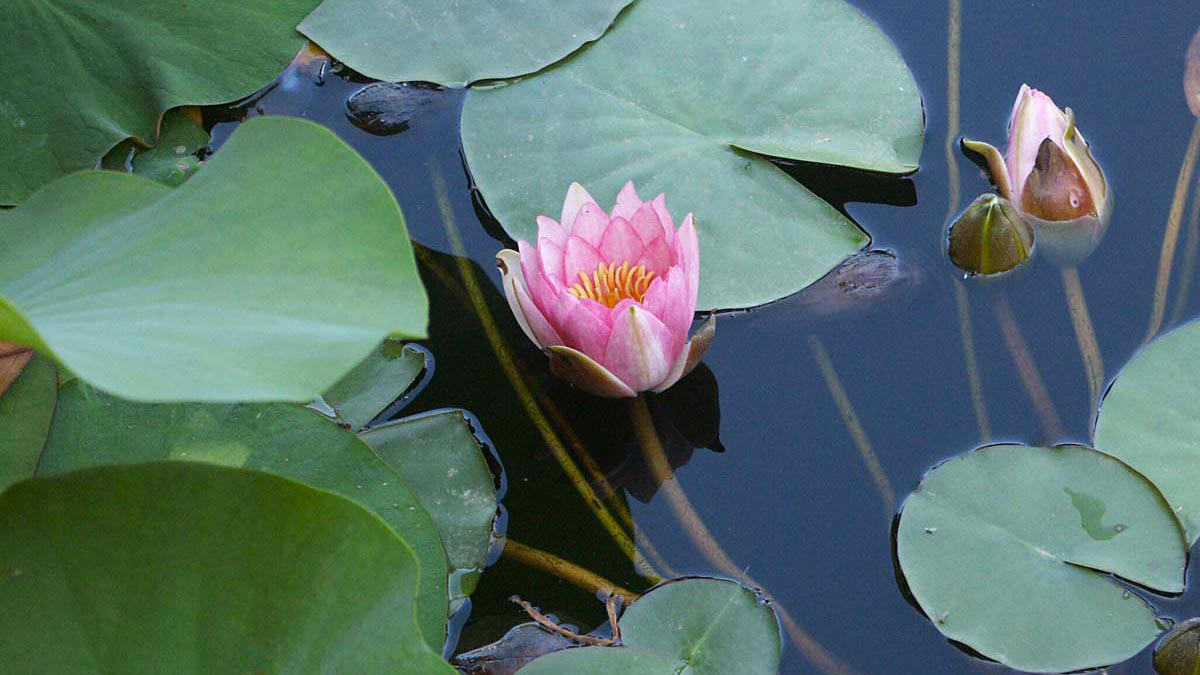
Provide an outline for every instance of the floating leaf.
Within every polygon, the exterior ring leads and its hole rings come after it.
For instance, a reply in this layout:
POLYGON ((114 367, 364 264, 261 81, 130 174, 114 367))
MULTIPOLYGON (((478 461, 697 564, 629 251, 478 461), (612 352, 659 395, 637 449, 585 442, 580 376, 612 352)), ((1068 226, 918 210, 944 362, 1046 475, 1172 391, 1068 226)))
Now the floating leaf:
POLYGON ((686 579, 659 586, 631 605, 619 622, 623 647, 589 647, 559 651, 540 658, 520 670, 520 675, 609 675, 613 673, 636 673, 640 675, 673 675, 681 673, 692 675, 776 675, 779 667, 781 645, 779 627, 773 611, 752 591, 732 582, 707 579, 686 579))
MULTIPOLYGON (((37 356, 29 359, 30 353, 26 351, 22 357, 23 367, 6 391, 0 388, 0 492, 11 484, 32 475, 50 428, 55 408, 58 387, 56 370, 53 364, 43 357, 37 356)), ((6 359, 0 355, 0 383, 6 359)))
POLYGON ((0 101, 0 204, 17 204, 42 186, 67 173, 90 168, 115 145, 131 136, 155 143, 160 116, 176 106, 219 104, 239 99, 270 83, 301 47, 304 39, 294 28, 319 0, 195 0, 155 3, 151 12, 142 0, 6 0, 0 4, 0 82, 5 82, 0 101))
POLYGON ((338 419, 353 429, 360 429, 376 417, 405 392, 420 376, 426 367, 426 353, 416 348, 407 346, 397 340, 385 340, 362 362, 322 395, 322 401, 333 410, 338 419))
POLYGON ((311 400, 347 372, 392 331, 420 337, 425 331, 427 307, 400 211, 390 190, 367 163, 328 130, 303 120, 259 117, 244 124, 196 176, 175 190, 135 176, 103 171, 73 174, 43 189, 22 206, 0 213, 0 231, 6 244, 0 251, 0 338, 33 346, 54 356, 82 379, 125 398, 163 401, 311 400))
POLYGON ((462 412, 452 411, 412 417, 375 426, 361 434, 362 439, 374 449, 378 456, 403 478, 432 517, 442 538, 451 572, 450 600, 458 601, 473 592, 486 561, 498 505, 493 475, 484 456, 484 450, 472 432, 470 423, 462 412))
POLYGON ((923 111, 917 86, 895 47, 873 22, 842 0, 795 0, 784 3, 696 3, 689 0, 640 0, 624 12, 607 36, 547 72, 503 86, 468 91, 462 118, 463 145, 473 175, 490 209, 513 238, 534 241, 537 215, 555 216, 568 182, 579 181, 608 209, 625 181, 633 180, 644 198, 663 192, 676 219, 694 212, 701 248, 701 309, 745 307, 778 299, 810 284, 867 243, 867 236, 833 207, 816 197, 763 156, 774 156, 895 173, 915 171, 923 138, 923 111))
POLYGON ((586 42, 599 38, 630 0, 524 0, 499 4, 493 0, 411 0, 401 3, 390 0, 326 0, 299 25, 299 30, 349 67, 369 77, 390 82, 427 81, 458 88, 479 80, 513 77, 535 72, 565 57, 586 42))
POLYGON ((84 467, 164 460, 182 460, 241 467, 279 474, 343 495, 371 509, 407 541, 421 562, 418 607, 419 626, 431 647, 440 651, 444 639, 448 598, 445 553, 435 524, 403 480, 353 433, 340 428, 312 410, 289 404, 230 405, 198 404, 141 404, 110 397, 76 381, 62 388, 53 426, 38 468, 38 476, 51 475, 84 467))
POLYGON ((402 675, 454 673, 421 638, 413 619, 418 563, 409 547, 380 520, 347 499, 268 474, 196 463, 172 462, 93 469, 20 483, 0 495, 0 608, 0 648, 7 672, 63 675, 261 673, 284 675, 387 672, 402 675))
POLYGON ((1139 596, 1107 576, 1107 572, 1147 587, 1168 592, 1181 592, 1186 551, 1181 534, 1162 497, 1146 479, 1103 452, 1074 446, 1051 449, 1001 445, 977 450, 947 461, 930 472, 904 504, 896 536, 898 562, 914 598, 936 627, 948 637, 1013 668, 1035 672, 1058 672, 1087 669, 1123 661, 1143 649, 1160 632, 1153 609, 1139 596))
POLYGON ((157 144, 153 147, 137 154, 130 160, 133 173, 173 186, 178 186, 192 176, 203 163, 196 153, 206 147, 211 139, 201 124, 199 109, 194 107, 169 110, 163 119, 157 144))
POLYGON ((1200 537, 1200 492, 1195 488, 1200 482, 1200 384, 1193 375, 1200 355, 1200 323, 1193 323, 1158 338, 1135 356, 1124 368, 1104 399, 1097 422, 1095 437, 1096 446, 1123 461, 1147 477, 1161 491, 1185 530, 1189 547, 1200 537))

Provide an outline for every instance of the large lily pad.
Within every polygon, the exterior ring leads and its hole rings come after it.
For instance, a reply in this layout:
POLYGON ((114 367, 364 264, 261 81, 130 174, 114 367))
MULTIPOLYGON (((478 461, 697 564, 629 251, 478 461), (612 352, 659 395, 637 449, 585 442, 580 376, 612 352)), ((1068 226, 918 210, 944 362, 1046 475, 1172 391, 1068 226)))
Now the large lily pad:
POLYGON ((0 608, 0 646, 6 672, 99 675, 250 673, 301 675, 331 673, 449 674, 454 673, 421 638, 413 618, 419 564, 408 546, 380 520, 346 499, 268 474, 195 463, 172 462, 93 469, 20 483, 0 495, 0 608))
POLYGON ((140 404, 111 397, 75 381, 62 388, 53 425, 38 467, 38 475, 52 475, 84 467, 166 460, 194 461, 266 471, 282 475, 343 495, 371 509, 407 541, 421 562, 418 607, 419 626, 430 646, 439 651, 444 640, 448 601, 446 556, 435 524, 403 479, 354 434, 332 423, 313 410, 290 404, 140 404))
POLYGON ((816 280, 869 240, 854 224, 765 159, 767 155, 895 173, 915 171, 923 140, 923 111, 915 81, 894 46, 872 21, 841 0, 792 0, 788 2, 698 3, 688 0, 640 0, 628 9, 604 38, 545 73, 496 88, 469 91, 462 118, 463 142, 470 168, 492 212, 512 237, 533 241, 537 215, 557 215, 570 182, 582 182, 602 204, 612 204, 623 182, 633 179, 644 198, 663 191, 676 220, 693 211, 702 251, 700 309, 754 306, 793 293, 816 280))
POLYGON ((33 473, 50 428, 56 402, 58 386, 56 367, 44 357, 34 356, 7 390, 0 393, 0 492, 13 483, 28 477, 33 473))
POLYGON ((155 144, 160 117, 167 109, 187 104, 202 105, 225 103, 250 94, 272 81, 304 43, 294 26, 316 6, 318 0, 194 0, 148 4, 142 0, 6 0, 0 4, 0 116, 0 205, 21 202, 38 188, 69 172, 92 168, 109 149, 130 136, 155 144))
POLYGON ((369 77, 390 82, 427 81, 457 88, 478 80, 513 77, 535 72, 565 57, 586 42, 599 38, 630 0, 520 0, 460 0, 450 3, 442 0, 326 0, 300 24, 298 29, 336 58, 369 77))
POLYGON ((461 411, 449 411, 412 417, 375 426, 361 434, 362 439, 405 480, 433 519, 442 538, 451 572, 451 601, 455 604, 473 592, 485 565, 498 505, 493 475, 484 456, 484 450, 472 431, 471 424, 461 411))
POLYGON ((590 647, 560 651, 539 658, 520 670, 518 675, 608 675, 615 673, 646 675, 731 675, 776 675, 779 667, 781 644, 779 626, 773 610, 752 591, 732 582, 708 579, 687 579, 661 585, 631 605, 619 622, 623 643, 622 647, 590 647))
POLYGON ((1125 660, 1149 644, 1160 631, 1153 608, 1137 594, 1107 576, 1107 572, 1150 588, 1170 592, 1182 591, 1186 550, 1182 535, 1163 498, 1148 481, 1122 463, 1096 450, 1074 446, 1052 449, 1005 445, 984 448, 947 461, 929 474, 904 505, 896 537, 899 564, 916 601, 942 634, 1008 666, 1032 672, 1063 672, 1107 665, 1125 660))
POLYGON ((104 171, 73 174, 41 190, 23 205, 0 216, 0 338, 29 345, 57 358, 80 377, 108 391, 130 399, 172 401, 311 400, 357 364, 391 331, 422 337, 428 309, 400 211, 390 190, 369 165, 331 132, 307 121, 260 117, 239 127, 222 149, 188 183, 173 189, 136 176, 104 171))
POLYGON ((1189 545, 1200 538, 1200 424, 1200 384, 1195 376, 1200 357, 1200 323, 1193 323, 1158 338, 1140 352, 1124 368, 1104 399, 1097 422, 1095 438, 1096 447, 1119 458, 1149 478, 1164 495, 1186 532, 1189 545))

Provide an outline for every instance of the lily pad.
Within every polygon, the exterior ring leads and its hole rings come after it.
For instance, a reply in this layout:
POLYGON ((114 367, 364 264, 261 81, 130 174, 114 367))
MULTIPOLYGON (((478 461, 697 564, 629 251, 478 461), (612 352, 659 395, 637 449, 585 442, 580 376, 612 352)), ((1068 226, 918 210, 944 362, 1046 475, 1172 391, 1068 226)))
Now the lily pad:
POLYGON ((913 597, 942 634, 1010 667, 1033 672, 1064 672, 1104 666, 1132 657, 1152 641, 1161 630, 1152 607, 1136 593, 1109 577, 1109 573, 1146 587, 1172 593, 1183 590, 1186 549, 1181 532, 1162 497, 1146 479, 1116 459, 1091 449, 1073 446, 1051 449, 999 444, 950 459, 930 472, 904 504, 896 536, 898 561, 913 597))
POLYGON ((1196 364, 1200 358, 1200 323, 1192 323, 1159 337, 1135 356, 1123 369, 1104 399, 1097 421, 1095 441, 1097 447, 1127 463, 1154 483, 1165 497, 1185 531, 1190 546, 1200 537, 1200 493, 1196 490, 1200 482, 1200 384, 1195 377, 1196 364))
POLYGON ((619 621, 623 647, 589 647, 564 650, 541 657, 521 669, 518 675, 609 675, 613 673, 636 673, 640 675, 730 675, 776 675, 779 667, 781 644, 779 626, 774 612, 756 593, 733 582, 710 579, 684 579, 659 586, 632 604, 619 621))
POLYGON ((812 283, 869 241, 864 232, 765 158, 773 156, 894 173, 915 171, 923 140, 923 110, 915 80, 895 47, 873 22, 842 0, 793 0, 781 3, 696 3, 689 0, 640 0, 624 12, 606 37, 542 74, 498 87, 468 91, 462 118, 463 147, 473 175, 492 213, 513 238, 534 241, 537 215, 556 216, 570 182, 581 182, 603 205, 612 204, 622 185, 632 179, 644 198, 663 191, 676 220, 694 212, 702 253, 700 309, 747 307, 778 299, 812 283))
POLYGON ((423 675, 455 673, 421 638, 413 617, 419 565, 410 548, 382 521, 346 499, 269 474, 196 463, 170 462, 93 469, 20 483, 0 495, 0 607, 0 648, 7 672, 67 675, 131 675, 271 672, 280 675, 315 675, 334 672, 423 675))
POLYGON ((406 391, 420 376, 426 368, 426 353, 420 350, 389 339, 380 344, 367 358, 326 392, 322 397, 322 401, 331 408, 338 419, 352 429, 360 429, 370 422, 406 391))
POLYGON ((300 119, 256 118, 240 126, 224 146, 193 178, 175 190, 137 176, 101 171, 73 174, 45 188, 15 210, 0 212, 0 338, 25 344, 57 358, 79 377, 105 390, 129 399, 168 401, 310 401, 356 365, 390 332, 423 337, 428 311, 401 213, 391 191, 365 161, 328 130, 300 119))
POLYGON ((0 481, 0 492, 11 484, 32 475, 50 428, 56 404, 58 386, 56 369, 52 363, 43 357, 35 355, 24 367, 20 374, 6 391, 0 393, 0 481))
POLYGON ((492 472, 484 456, 485 451, 473 433, 470 422, 460 410, 411 417, 375 426, 361 434, 361 438, 409 485, 436 525, 441 535, 451 573, 450 597, 453 605, 472 593, 485 566, 498 506, 497 493, 492 472))
POLYGON ((450 4, 442 0, 326 0, 299 25, 299 30, 335 57, 366 76, 387 82, 426 81, 457 88, 479 80, 513 77, 535 72, 567 56, 586 42, 599 38, 630 0, 520 0, 458 0, 450 4))
POLYGON ((0 99, 0 204, 18 204, 42 186, 67 173, 90 168, 114 146, 130 136, 155 144, 160 118, 166 110, 183 105, 211 105, 238 100, 271 82, 303 45, 304 39, 294 28, 319 0, 194 0, 154 3, 151 11, 143 0, 6 0, 0 4, 0 81, 5 83, 0 99))
POLYGON ((402 478, 354 434, 335 425, 315 411, 291 404, 140 404, 111 397, 75 381, 62 388, 53 424, 36 474, 40 476, 52 475, 85 467, 165 460, 193 461, 252 469, 283 475, 345 496, 371 509, 407 541, 421 562, 417 621, 429 645, 439 652, 444 641, 448 602, 445 552, 434 522, 402 478))

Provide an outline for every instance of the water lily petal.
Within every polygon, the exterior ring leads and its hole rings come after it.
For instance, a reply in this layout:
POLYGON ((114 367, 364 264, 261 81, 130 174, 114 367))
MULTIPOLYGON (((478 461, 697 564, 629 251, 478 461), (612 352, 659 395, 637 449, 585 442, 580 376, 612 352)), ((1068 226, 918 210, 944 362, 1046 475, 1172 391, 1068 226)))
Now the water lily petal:
POLYGON ((593 204, 599 211, 599 206, 583 186, 574 181, 569 187, 564 203, 559 223, 568 233, 572 231, 574 222, 579 211, 586 204, 593 204))
POLYGON ((497 256, 497 264, 502 274, 502 283, 508 303, 519 325, 531 341, 541 349, 554 344, 562 344, 562 339, 528 294, 521 271, 521 264, 519 252, 504 248, 497 256))
POLYGON ((635 213, 630 220, 632 227, 638 234, 643 244, 648 244, 656 238, 664 238, 664 226, 653 203, 644 203, 635 213))
POLYGON ((543 273, 554 282, 556 291, 570 286, 567 282, 564 265, 565 255, 564 248, 566 241, 564 240, 562 244, 558 244, 548 239, 539 238, 537 247, 543 273))
POLYGON ((680 265, 688 272, 690 304, 694 312, 698 298, 700 266, 698 239, 693 219, 693 215, 689 213, 683 222, 678 234, 678 240, 681 248, 683 260, 680 265))
POLYGON ((632 181, 628 181, 617 196, 615 205, 610 215, 614 218, 619 217, 628 220, 634 215, 643 204, 637 193, 632 181))
POLYGON ((670 372, 673 365, 673 358, 669 358, 667 351, 675 338, 660 320, 635 303, 627 306, 616 316, 601 364, 635 391, 644 391, 652 389, 662 383, 670 372))
POLYGON ((598 267, 603 260, 598 250, 586 240, 573 234, 568 238, 564 260, 565 284, 569 287, 580 281, 580 274, 591 275, 598 267))
POLYGON ((608 262, 615 262, 619 266, 622 262, 629 261, 632 267, 643 250, 643 243, 638 234, 624 218, 614 217, 611 221, 602 238, 599 248, 600 255, 608 262))
POLYGON ((582 238, 594 247, 599 246, 609 222, 607 215, 595 204, 589 203, 581 207, 571 228, 570 236, 582 238))
POLYGON ((538 240, 540 241, 544 238, 552 241, 560 247, 564 247, 568 234, 566 228, 556 221, 545 216, 538 216, 536 220, 538 225, 538 240))
POLYGON ((668 240, 675 236, 675 224, 665 204, 665 194, 660 193, 651 203, 655 211, 659 218, 664 234, 668 240))
POLYGON ((598 359, 604 352, 612 330, 612 323, 609 317, 609 310, 599 303, 588 299, 579 299, 568 293, 562 293, 556 300, 553 323, 562 339, 560 343, 590 355, 598 359))
POLYGON ((664 276, 671 267, 671 251, 665 239, 659 236, 647 244, 634 264, 645 266, 647 270, 652 271, 658 276, 664 276))
POLYGON ((680 379, 688 374, 699 364, 710 345, 715 335, 715 315, 710 315, 680 352, 667 378, 653 390, 660 393, 673 385, 680 379))
POLYGON ((595 395, 611 398, 631 398, 637 395, 635 391, 609 371, 590 357, 583 353, 565 346, 553 346, 548 348, 551 371, 557 376, 571 383, 582 390, 595 395))

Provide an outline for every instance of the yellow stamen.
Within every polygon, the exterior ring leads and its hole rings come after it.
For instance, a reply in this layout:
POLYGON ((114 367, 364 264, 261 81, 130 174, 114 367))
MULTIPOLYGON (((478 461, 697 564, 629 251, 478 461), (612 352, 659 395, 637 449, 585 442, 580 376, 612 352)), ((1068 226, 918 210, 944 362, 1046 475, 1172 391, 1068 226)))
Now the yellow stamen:
POLYGON ((579 272, 579 281, 567 291, 578 298, 587 298, 612 308, 625 299, 632 299, 637 302, 642 302, 655 273, 646 269, 644 265, 631 268, 629 261, 624 261, 618 268, 616 263, 601 263, 590 277, 583 272, 579 272))

